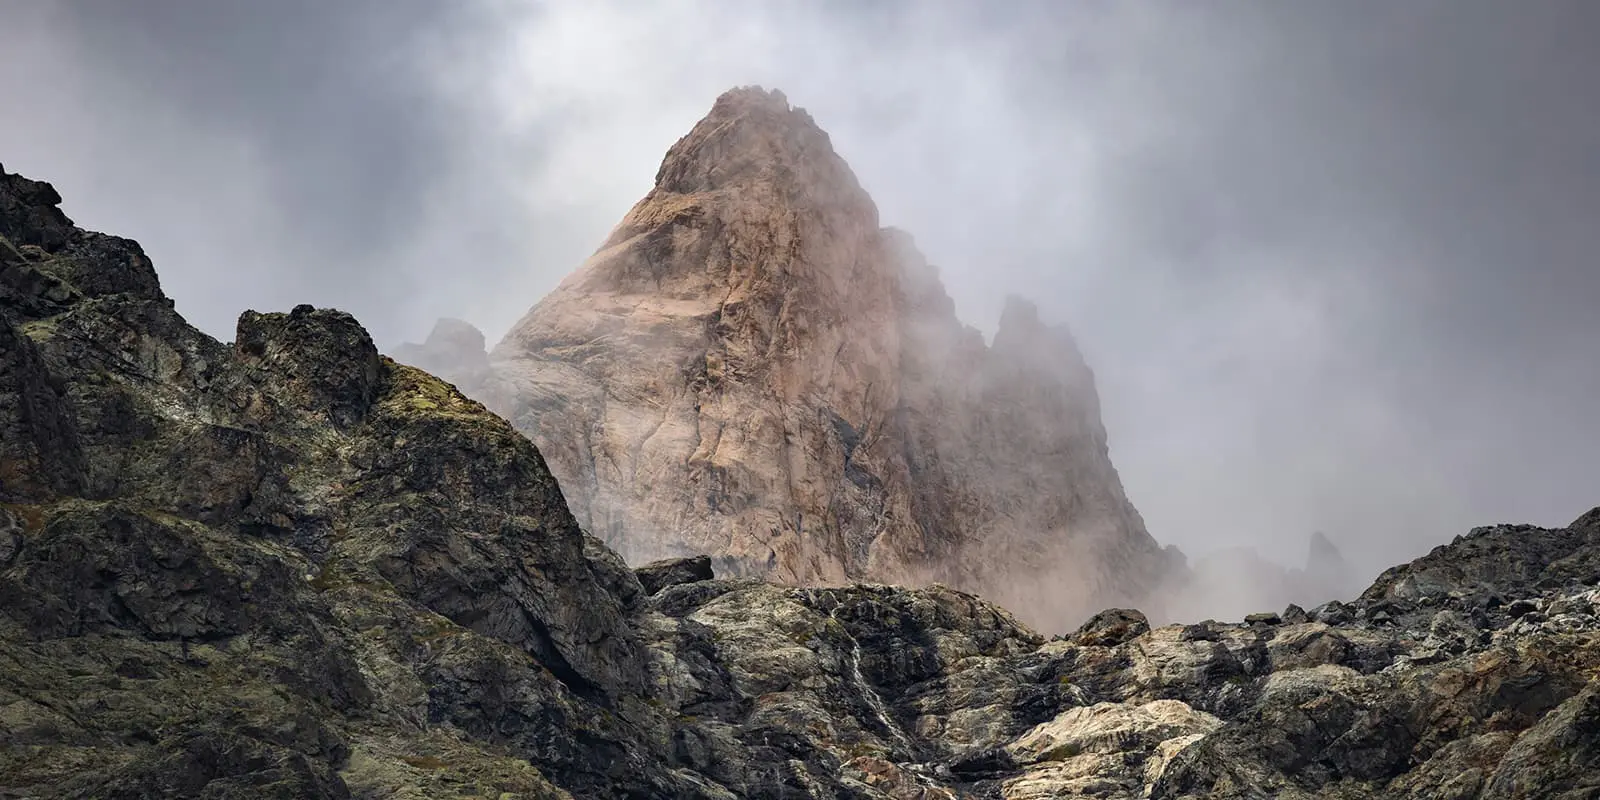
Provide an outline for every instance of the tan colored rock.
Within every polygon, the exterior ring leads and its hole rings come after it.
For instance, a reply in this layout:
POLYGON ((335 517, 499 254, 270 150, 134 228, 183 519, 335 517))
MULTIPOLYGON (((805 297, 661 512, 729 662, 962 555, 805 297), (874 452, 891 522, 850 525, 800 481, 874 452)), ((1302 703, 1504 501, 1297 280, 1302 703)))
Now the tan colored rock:
POLYGON ((851 759, 842 765, 844 774, 870 791, 879 793, 890 800, 956 800, 958 796, 946 788, 925 786, 891 762, 868 756, 862 756, 851 759))
POLYGON ((668 151, 652 191, 632 209, 595 254, 525 316, 491 353, 495 376, 469 388, 536 441, 582 524, 633 562, 710 552, 720 574, 758 575, 793 584, 827 585, 860 580, 917 584, 941 582, 982 594, 1015 609, 1033 624, 1062 628, 1107 605, 1140 600, 1167 560, 1126 498, 1108 456, 1093 380, 1069 334, 1042 324, 1030 303, 1008 302, 992 346, 956 318, 952 301, 906 235, 880 226, 875 206, 813 119, 778 93, 743 87, 721 96, 707 117, 668 151))
POLYGON ((1019 765, 1027 767, 1025 773, 1004 783, 1003 796, 1008 800, 1031 800, 1076 795, 1103 797, 1148 797, 1148 787, 1159 779, 1171 757, 1223 725, 1222 720, 1176 700, 1160 699, 1142 705, 1107 703, 1067 710, 1050 721, 1037 726, 1006 748, 1019 765))

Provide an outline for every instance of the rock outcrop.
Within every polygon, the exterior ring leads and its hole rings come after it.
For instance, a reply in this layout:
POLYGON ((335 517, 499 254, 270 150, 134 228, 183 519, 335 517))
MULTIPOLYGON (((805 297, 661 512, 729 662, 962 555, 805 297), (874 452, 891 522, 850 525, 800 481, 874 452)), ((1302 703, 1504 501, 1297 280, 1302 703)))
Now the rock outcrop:
MULTIPOLYGON (((529 312, 492 351, 493 380, 446 371, 467 392, 488 402, 540 446, 581 524, 635 563, 697 553, 714 554, 719 571, 803 585, 834 585, 859 579, 918 585, 939 581, 1020 609, 1034 624, 1073 626, 1102 605, 1148 602, 1148 591, 1171 564, 1129 502, 1109 458, 1092 374, 1067 331, 1042 324, 1032 304, 1014 298, 1006 304, 992 345, 960 321, 936 274, 903 233, 880 227, 877 209, 820 127, 779 93, 744 87, 730 92, 665 156, 652 191, 631 210, 593 257, 529 312)), ((447 366, 418 352, 416 364, 447 366)))
POLYGON ((73 228, 49 186, 0 172, 0 714, 0 796, 23 798, 843 798, 874 800, 981 798, 1580 798, 1600 795, 1600 509, 1559 530, 1507 525, 1477 530, 1385 575, 1351 602, 1253 615, 1246 622, 1151 626, 1131 608, 1098 614, 1073 637, 1045 640, 997 606, 951 588, 798 588, 706 574, 706 561, 680 561, 634 570, 576 524, 538 450, 503 420, 435 378, 382 357, 349 314, 303 306, 286 313, 244 313, 231 346, 190 328, 163 295, 137 243, 73 228))

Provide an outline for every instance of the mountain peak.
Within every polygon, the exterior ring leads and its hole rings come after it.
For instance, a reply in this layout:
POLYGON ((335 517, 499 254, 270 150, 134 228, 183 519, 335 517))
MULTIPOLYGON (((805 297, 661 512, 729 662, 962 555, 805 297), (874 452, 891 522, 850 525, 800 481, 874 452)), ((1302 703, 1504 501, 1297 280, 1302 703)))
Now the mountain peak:
POLYGON ((690 195, 733 190, 760 192, 757 198, 765 202, 775 199, 816 208, 837 207, 869 215, 875 227, 878 213, 847 164, 834 150, 829 136, 804 109, 791 106, 783 92, 748 85, 729 90, 717 98, 708 114, 669 149, 656 176, 656 192, 690 195))
POLYGON ((1015 330, 1029 335, 1044 330, 1036 303, 1015 294, 1007 294, 1004 300, 999 325, 1000 330, 1008 331, 1015 330))
POLYGON ((0 164, 0 224, 10 237, 14 246, 35 245, 50 251, 64 243, 72 235, 72 222, 59 208, 62 198, 52 185, 46 182, 31 180, 19 174, 9 173, 0 164))
MULTIPOLYGON (((729 89, 716 99, 710 116, 729 116, 741 114, 751 109, 764 109, 782 113, 797 111, 791 107, 785 94, 779 89, 766 89, 758 85, 746 85, 729 89)), ((801 114, 806 113, 800 109, 801 114)))
POLYGON ((1108 603, 1133 602, 1165 568, 1166 558, 1132 508, 1109 461, 1092 381, 1075 348, 1042 323, 1032 303, 1011 300, 994 349, 957 318, 952 300, 907 233, 881 228, 875 205, 814 119, 777 91, 745 86, 727 92, 665 156, 653 191, 636 204, 592 257, 526 314, 490 354, 491 380, 478 394, 537 442, 582 524, 634 562, 712 553, 720 575, 758 575, 811 586, 851 581, 940 583, 1015 603, 1043 624, 1075 623, 1108 603))

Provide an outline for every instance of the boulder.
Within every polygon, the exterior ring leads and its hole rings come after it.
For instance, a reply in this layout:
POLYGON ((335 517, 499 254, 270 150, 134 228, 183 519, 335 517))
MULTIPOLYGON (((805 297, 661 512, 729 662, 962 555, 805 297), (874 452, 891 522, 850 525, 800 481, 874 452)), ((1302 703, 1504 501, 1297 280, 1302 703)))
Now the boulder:
POLYGON ((634 570, 647 595, 654 595, 667 587, 712 580, 714 576, 710 556, 700 556, 659 560, 634 570))

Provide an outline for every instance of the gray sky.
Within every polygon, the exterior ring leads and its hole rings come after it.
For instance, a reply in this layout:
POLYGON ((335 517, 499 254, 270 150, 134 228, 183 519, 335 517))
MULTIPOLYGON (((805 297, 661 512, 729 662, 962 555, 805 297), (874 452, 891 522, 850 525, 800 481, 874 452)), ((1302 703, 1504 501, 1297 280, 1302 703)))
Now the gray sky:
POLYGON ((78 223, 141 240, 186 317, 226 340, 239 311, 314 302, 354 311, 385 345, 420 337, 440 314, 474 320, 493 339, 588 254, 650 184, 662 153, 731 85, 777 86, 813 113, 878 201, 886 222, 908 229, 941 271, 966 320, 989 329, 1007 291, 1035 298, 1048 318, 1071 323, 1100 379, 1113 458, 1155 535, 1192 553, 1244 543, 1297 563, 1312 529, 1327 530, 1367 569, 1419 553, 1475 524, 1517 520, 1560 525, 1600 501, 1594 409, 1600 390, 1600 120, 1600 4, 1586 0, 1347 2, 827 2, 519 3, 508 0, 0 1, 0 164, 57 185, 78 223))

